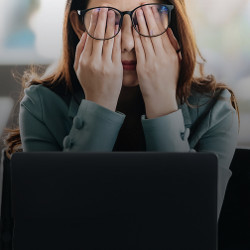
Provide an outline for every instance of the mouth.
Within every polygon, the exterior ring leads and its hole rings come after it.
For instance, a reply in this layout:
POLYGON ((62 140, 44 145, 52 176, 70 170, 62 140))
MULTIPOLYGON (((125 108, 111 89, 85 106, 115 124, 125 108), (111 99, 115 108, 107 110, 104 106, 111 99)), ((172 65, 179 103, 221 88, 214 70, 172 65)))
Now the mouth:
POLYGON ((137 61, 122 61, 123 67, 125 70, 135 70, 136 69, 137 61))

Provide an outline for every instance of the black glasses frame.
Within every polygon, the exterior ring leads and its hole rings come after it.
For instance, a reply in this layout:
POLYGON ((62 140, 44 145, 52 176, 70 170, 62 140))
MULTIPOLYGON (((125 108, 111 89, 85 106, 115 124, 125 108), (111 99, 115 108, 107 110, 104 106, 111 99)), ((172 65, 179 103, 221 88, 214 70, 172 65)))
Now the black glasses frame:
POLYGON ((131 11, 125 11, 123 12, 115 8, 107 6, 96 7, 88 9, 82 10, 77 10, 78 15, 81 17, 81 20, 84 26, 85 31, 87 32, 89 36, 96 40, 108 40, 114 38, 120 31, 122 26, 123 20, 124 15, 128 14, 130 16, 133 28, 134 28, 139 35, 146 37, 156 37, 162 35, 168 28, 170 24, 171 20, 171 12, 174 8, 174 6, 173 5, 163 4, 153 3, 149 3, 137 7, 131 11), (115 10, 120 13, 121 17, 120 23, 119 24, 119 28, 117 34, 110 38, 106 39, 105 38, 103 39, 95 38, 89 34, 85 26, 84 19, 85 14, 89 11, 98 8, 108 8, 109 11, 111 9, 115 10), (150 36, 140 34, 140 32, 136 29, 136 25, 134 22, 132 17, 134 12, 139 8, 140 8, 147 5, 159 5, 167 7, 169 12, 168 18, 169 18, 168 22, 168 26, 165 30, 165 31, 158 35, 148 35, 150 36))

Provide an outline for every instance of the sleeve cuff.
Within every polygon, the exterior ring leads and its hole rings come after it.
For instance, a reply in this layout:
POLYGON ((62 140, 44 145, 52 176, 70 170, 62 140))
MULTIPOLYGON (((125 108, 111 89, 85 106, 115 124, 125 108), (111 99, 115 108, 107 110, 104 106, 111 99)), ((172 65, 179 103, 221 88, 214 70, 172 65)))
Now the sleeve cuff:
POLYGON ((167 115, 151 119, 146 119, 146 115, 141 115, 141 119, 146 141, 147 150, 152 151, 156 151, 179 152, 188 152, 190 149, 188 141, 189 132, 189 128, 185 128, 183 115, 181 108, 175 112, 171 113, 167 115))

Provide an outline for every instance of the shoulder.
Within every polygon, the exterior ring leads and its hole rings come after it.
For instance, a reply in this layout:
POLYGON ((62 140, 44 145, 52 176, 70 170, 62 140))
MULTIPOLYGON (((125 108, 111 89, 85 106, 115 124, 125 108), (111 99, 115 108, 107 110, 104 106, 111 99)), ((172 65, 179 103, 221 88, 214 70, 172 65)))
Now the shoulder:
POLYGON ((233 106, 232 107, 231 98, 231 94, 229 90, 227 89, 224 89, 220 90, 216 90, 214 97, 212 91, 208 93, 200 93, 194 90, 192 90, 191 95, 188 99, 188 100, 190 104, 196 106, 194 107, 189 107, 189 110, 192 117, 193 122, 203 115, 206 114, 204 119, 208 120, 207 121, 207 124, 209 127, 214 126, 224 120, 229 116, 231 116, 233 120, 237 119, 237 113, 233 106))
POLYGON ((53 91, 47 87, 40 84, 38 85, 32 85, 24 90, 24 95, 20 103, 20 105, 24 107, 33 114, 40 118, 41 120, 44 116, 44 112, 53 111, 57 110, 58 111, 68 109, 67 105, 61 97, 53 91))

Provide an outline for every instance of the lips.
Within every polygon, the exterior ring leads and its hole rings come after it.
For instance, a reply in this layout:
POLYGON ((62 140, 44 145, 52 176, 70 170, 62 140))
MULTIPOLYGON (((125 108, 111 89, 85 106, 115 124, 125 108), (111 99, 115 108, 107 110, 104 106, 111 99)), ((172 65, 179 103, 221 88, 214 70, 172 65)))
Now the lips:
POLYGON ((130 70, 135 71, 136 69, 136 67, 137 61, 128 61, 124 60, 126 61, 122 61, 124 71, 125 70, 129 70, 132 71, 130 70))
POLYGON ((126 65, 136 65, 137 61, 128 61, 126 60, 121 62, 123 63, 121 64, 126 65))

